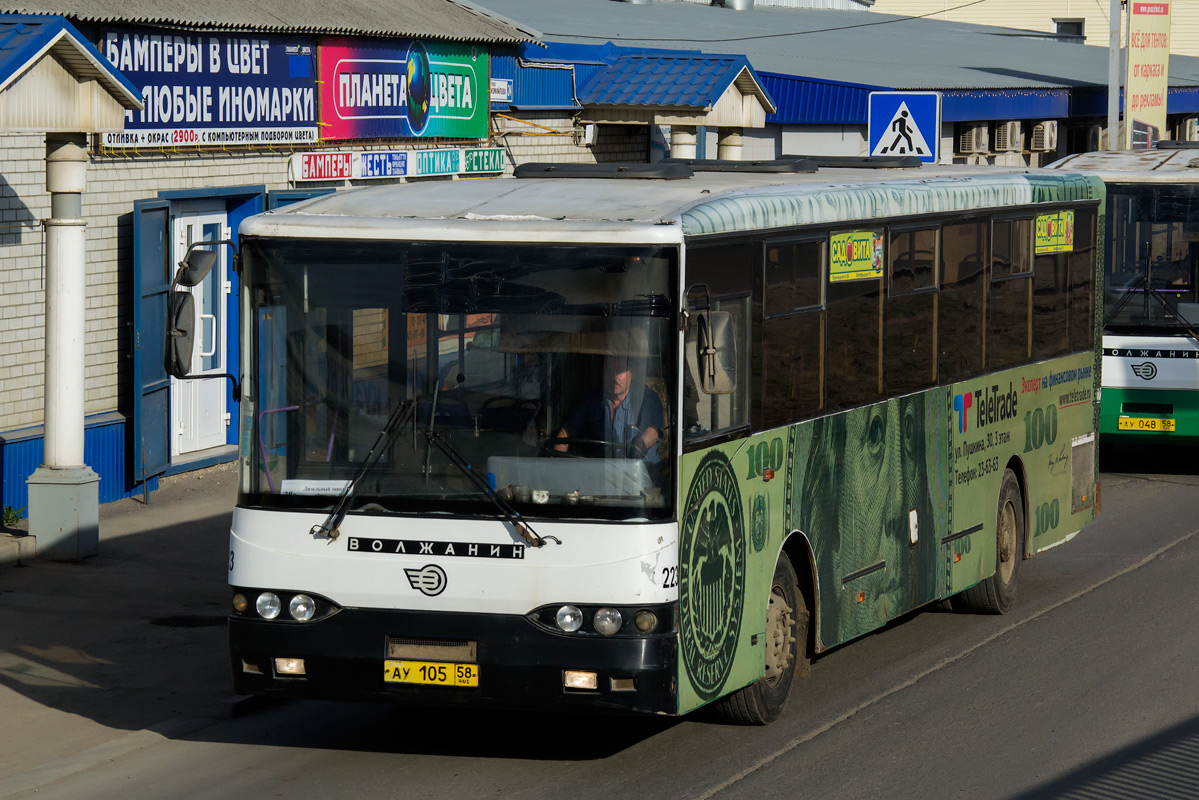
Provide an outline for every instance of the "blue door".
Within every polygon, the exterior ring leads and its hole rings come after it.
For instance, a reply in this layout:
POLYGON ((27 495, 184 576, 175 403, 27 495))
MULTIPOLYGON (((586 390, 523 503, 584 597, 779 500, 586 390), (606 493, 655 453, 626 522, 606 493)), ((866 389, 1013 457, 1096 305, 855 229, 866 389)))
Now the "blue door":
POLYGON ((165 335, 167 316, 167 297, 173 276, 169 255, 170 202, 161 200, 135 201, 133 220, 134 242, 133 297, 133 370, 134 380, 132 428, 133 480, 137 485, 164 472, 168 466, 170 450, 168 432, 170 408, 170 380, 165 370, 165 335))

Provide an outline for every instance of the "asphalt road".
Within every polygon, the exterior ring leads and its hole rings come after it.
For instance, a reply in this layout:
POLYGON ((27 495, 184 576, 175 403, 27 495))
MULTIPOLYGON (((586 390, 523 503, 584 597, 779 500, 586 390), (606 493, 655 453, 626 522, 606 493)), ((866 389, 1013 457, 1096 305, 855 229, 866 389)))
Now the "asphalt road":
POLYGON ((250 701, 229 719, 191 723, 130 739, 108 755, 92 749, 90 762, 12 796, 43 798, 418 797, 573 798, 872 798, 876 797, 1071 798, 1199 797, 1199 626, 1195 621, 1199 598, 1194 579, 1199 563, 1199 460, 1194 450, 1118 450, 1103 465, 1103 516, 1071 542, 1025 563, 1017 608, 1004 617, 960 615, 934 607, 815 660, 811 677, 798 683, 785 717, 768 728, 729 727, 701 715, 674 721, 400 710, 381 706, 250 701))

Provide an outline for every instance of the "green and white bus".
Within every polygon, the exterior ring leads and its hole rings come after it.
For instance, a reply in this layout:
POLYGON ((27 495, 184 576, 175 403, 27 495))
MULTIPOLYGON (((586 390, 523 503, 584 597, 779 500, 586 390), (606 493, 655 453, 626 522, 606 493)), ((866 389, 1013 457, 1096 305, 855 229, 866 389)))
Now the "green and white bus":
POLYGON ((1123 441, 1199 445, 1199 176, 1194 175, 1199 143, 1160 142, 1158 149, 1084 153, 1065 158, 1049 168, 1095 175, 1105 182, 1107 193, 1104 284, 1103 369, 1100 438, 1102 445, 1123 441))
MULTIPOLYGON (((1096 515, 1097 223, 1103 211, 1103 184, 1077 175, 819 167, 788 161, 768 172, 706 171, 724 164, 521 166, 515 178, 384 186, 335 193, 251 218, 240 229, 243 364, 240 489, 230 535, 230 661, 238 693, 435 705, 683 714, 713 702, 732 720, 762 724, 777 717, 810 658, 944 597, 964 609, 1003 614, 1015 599, 1022 561, 1070 539, 1096 515)), ((171 341, 188 340, 177 314, 171 341)))

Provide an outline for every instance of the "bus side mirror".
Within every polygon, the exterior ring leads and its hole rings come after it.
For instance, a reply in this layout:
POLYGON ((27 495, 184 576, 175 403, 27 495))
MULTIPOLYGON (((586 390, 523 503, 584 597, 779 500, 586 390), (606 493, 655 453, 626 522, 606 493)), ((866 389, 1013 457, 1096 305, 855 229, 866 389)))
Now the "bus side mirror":
POLYGON ((735 330, 729 312, 711 311, 699 315, 696 343, 700 382, 700 387, 706 394, 731 394, 736 386, 736 351, 735 330))
POLYGON ((165 369, 168 374, 177 378, 185 378, 190 371, 193 346, 194 331, 192 327, 194 323, 194 299, 190 293, 181 291, 170 291, 168 298, 168 321, 166 335, 165 369))
POLYGON ((196 242, 191 245, 185 257, 179 264, 179 269, 176 276, 176 283, 182 286, 193 287, 201 283, 208 274, 216 262, 218 254, 215 250, 198 248, 212 243, 209 242, 196 242))

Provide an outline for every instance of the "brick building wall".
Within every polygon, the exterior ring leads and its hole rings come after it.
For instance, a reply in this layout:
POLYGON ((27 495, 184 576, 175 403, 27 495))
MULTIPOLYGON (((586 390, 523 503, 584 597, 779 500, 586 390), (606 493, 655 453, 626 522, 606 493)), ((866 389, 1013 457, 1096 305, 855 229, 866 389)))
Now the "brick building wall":
POLYGON ((646 125, 598 125, 595 144, 582 144, 582 126, 576 124, 571 115, 565 112, 522 112, 510 115, 520 120, 497 116, 492 117, 492 133, 493 143, 503 146, 512 164, 535 162, 574 163, 600 163, 627 162, 644 163, 648 161, 650 128, 646 125))

